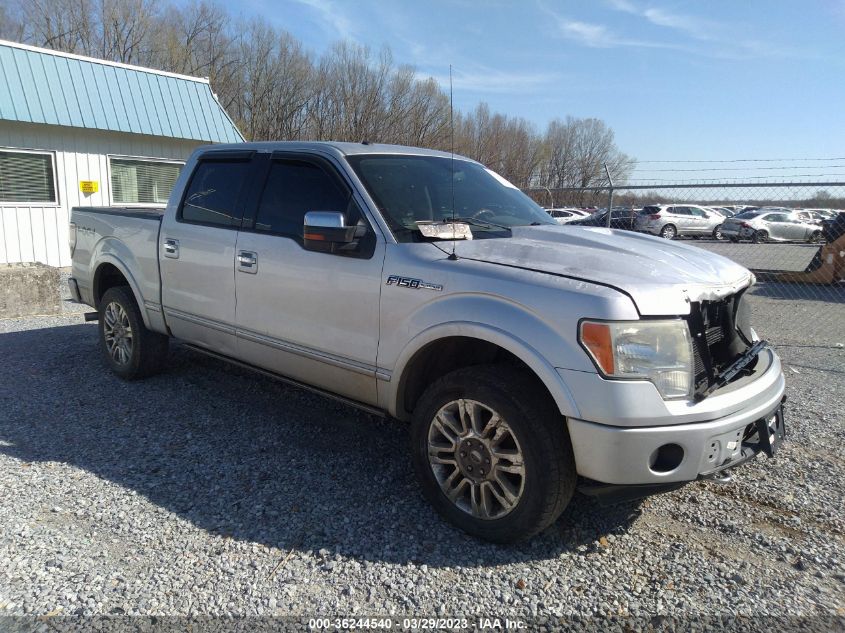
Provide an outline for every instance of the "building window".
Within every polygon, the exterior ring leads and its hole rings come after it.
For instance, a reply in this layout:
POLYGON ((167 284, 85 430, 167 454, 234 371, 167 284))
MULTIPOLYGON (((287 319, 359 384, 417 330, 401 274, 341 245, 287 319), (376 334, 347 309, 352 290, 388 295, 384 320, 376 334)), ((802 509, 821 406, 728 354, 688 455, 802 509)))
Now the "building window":
POLYGON ((56 191, 52 153, 18 152, 0 150, 0 203, 41 203, 56 204, 56 191))
POLYGON ((166 204, 180 172, 182 167, 181 163, 147 160, 116 158, 110 158, 111 186, 113 203, 128 204, 166 204))

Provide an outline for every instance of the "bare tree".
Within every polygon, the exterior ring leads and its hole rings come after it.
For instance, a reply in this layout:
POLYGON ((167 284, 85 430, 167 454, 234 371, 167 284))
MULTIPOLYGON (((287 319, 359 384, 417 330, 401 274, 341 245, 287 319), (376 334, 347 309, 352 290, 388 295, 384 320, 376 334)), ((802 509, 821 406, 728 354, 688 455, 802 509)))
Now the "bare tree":
POLYGON ((249 139, 298 139, 304 136, 307 123, 307 112, 313 93, 312 80, 313 68, 309 56, 304 52, 300 43, 288 33, 275 30, 262 21, 255 19, 242 27, 237 44, 238 70, 233 98, 233 110, 237 119, 242 122, 242 130, 249 139))
POLYGON ((73 53, 89 55, 99 54, 95 44, 99 39, 94 18, 95 10, 93 0, 20 0, 17 6, 18 19, 21 25, 20 32, 22 41, 38 46, 73 53))
POLYGON ((619 184, 627 180, 635 164, 634 160, 619 150, 615 143, 613 131, 601 120, 593 118, 584 119, 568 117, 565 121, 557 119, 549 123, 543 139, 544 155, 534 179, 534 184, 551 189, 567 187, 596 187, 609 185, 604 165, 607 165, 614 183, 619 184))
POLYGON ((158 0, 99 0, 99 17, 102 34, 101 45, 101 57, 115 61, 126 63, 134 63, 142 57, 149 58, 150 36, 154 30, 158 12, 158 0))

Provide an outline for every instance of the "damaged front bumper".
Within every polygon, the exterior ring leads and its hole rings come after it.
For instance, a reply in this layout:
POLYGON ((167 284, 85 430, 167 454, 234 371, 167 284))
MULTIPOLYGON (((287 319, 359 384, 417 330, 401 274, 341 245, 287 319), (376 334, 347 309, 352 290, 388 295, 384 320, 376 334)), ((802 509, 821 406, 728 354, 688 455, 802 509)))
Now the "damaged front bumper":
POLYGON ((771 458, 775 456, 781 444, 787 436, 783 406, 785 395, 778 406, 770 413, 743 427, 741 439, 738 431, 734 430, 714 436, 704 443, 702 459, 713 467, 703 469, 692 479, 676 481, 656 481, 649 483, 632 483, 628 484, 606 483, 582 477, 578 489, 581 493, 596 497, 601 504, 619 503, 675 490, 697 479, 711 479, 724 482, 729 481, 728 471, 741 465, 762 453, 771 458))
MULTIPOLYGON (((587 419, 567 418, 578 475, 588 480, 614 486, 648 486, 657 491, 662 487, 673 487, 738 466, 761 451, 773 457, 785 434, 783 412, 785 382, 778 356, 769 347, 760 353, 761 360, 750 374, 739 378, 698 402, 665 402, 662 407, 649 407, 649 398, 627 399, 625 409, 611 397, 604 398, 602 408, 595 412, 608 415, 592 417, 602 423, 587 419)), ((611 385, 606 383, 608 396, 617 386, 627 393, 634 385, 611 385)))

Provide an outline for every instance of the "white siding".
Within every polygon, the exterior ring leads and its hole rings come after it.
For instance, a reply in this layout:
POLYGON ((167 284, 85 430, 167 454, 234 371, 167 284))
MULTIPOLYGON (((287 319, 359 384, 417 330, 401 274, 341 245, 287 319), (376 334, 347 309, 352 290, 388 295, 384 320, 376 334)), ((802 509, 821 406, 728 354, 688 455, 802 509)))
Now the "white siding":
POLYGON ((67 243, 70 209, 74 206, 111 206, 108 155, 173 159, 184 161, 201 142, 152 136, 0 120, 0 149, 23 149, 55 152, 57 204, 45 206, 18 206, 14 203, 0 202, 0 263, 40 262, 53 266, 70 266, 71 262, 67 243), (80 180, 93 180, 99 182, 99 192, 92 194, 83 194, 79 189, 80 180))

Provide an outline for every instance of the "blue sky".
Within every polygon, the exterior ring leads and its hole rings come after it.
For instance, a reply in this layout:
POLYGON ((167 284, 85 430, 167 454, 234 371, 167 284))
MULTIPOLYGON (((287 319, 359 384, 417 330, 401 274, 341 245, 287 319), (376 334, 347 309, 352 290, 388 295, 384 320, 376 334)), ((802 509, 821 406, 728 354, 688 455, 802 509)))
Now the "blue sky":
MULTIPOLYGON (((389 45, 397 62, 415 65, 421 75, 433 76, 448 86, 449 63, 454 67, 455 106, 466 110, 483 100, 493 109, 533 121, 541 131, 550 119, 568 115, 603 118, 615 131, 619 148, 641 160, 667 160, 761 158, 824 158, 845 156, 845 0, 700 0, 696 2, 633 0, 554 1, 452 0, 240 0, 228 6, 243 16, 259 14, 298 37, 310 51, 320 53, 338 39, 351 39, 376 50, 389 45)), ((820 168, 837 163, 807 161, 795 174, 845 173, 845 169, 820 168)), ((640 170, 665 166, 642 164, 640 170)))

